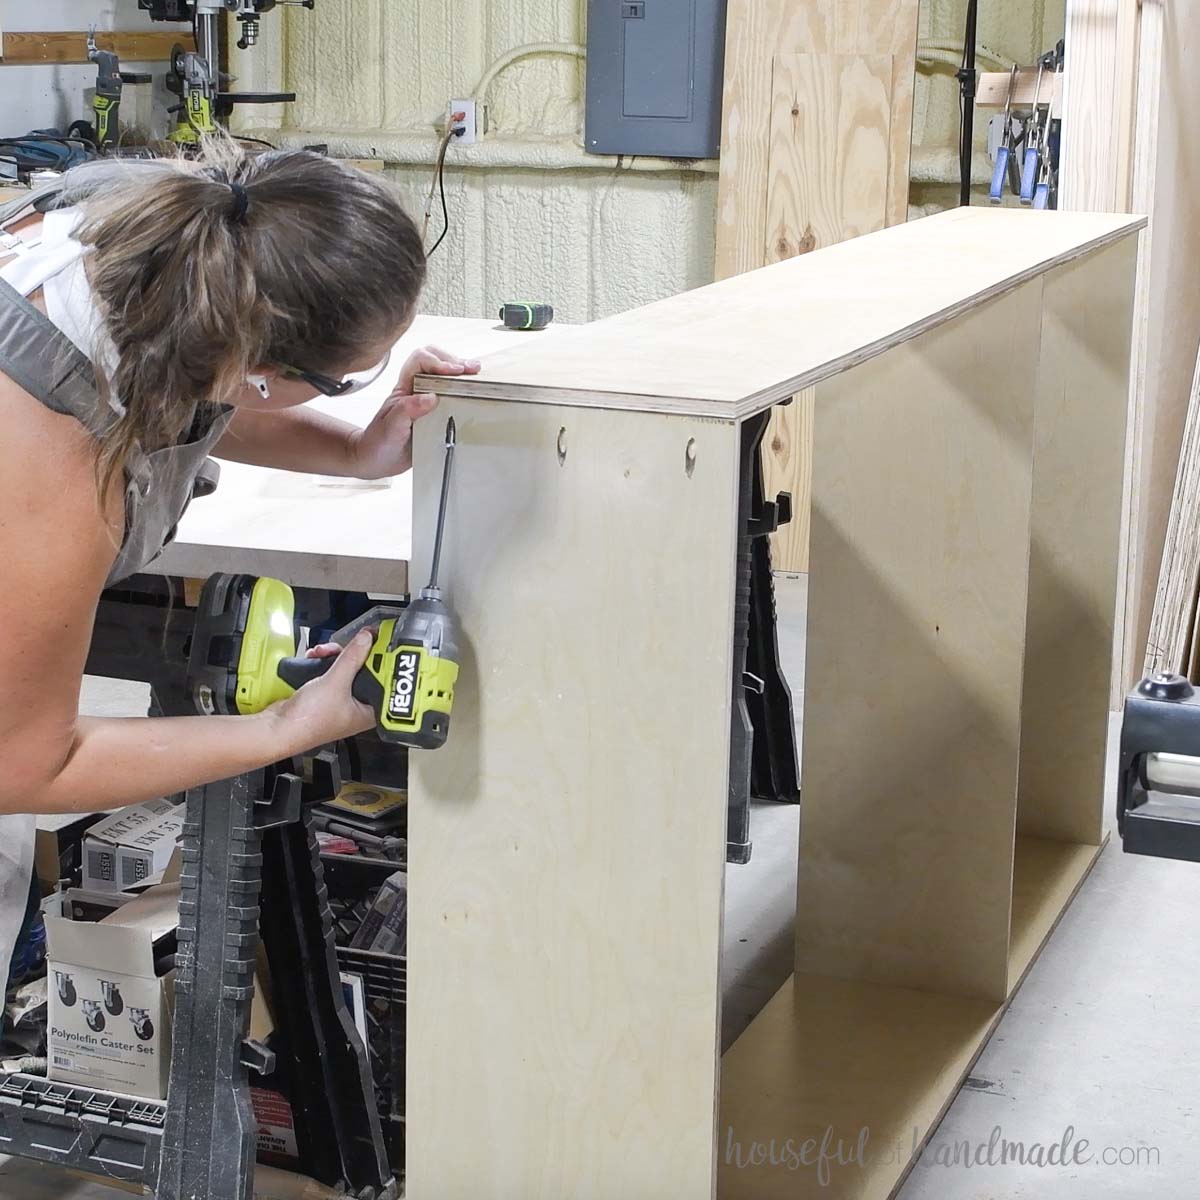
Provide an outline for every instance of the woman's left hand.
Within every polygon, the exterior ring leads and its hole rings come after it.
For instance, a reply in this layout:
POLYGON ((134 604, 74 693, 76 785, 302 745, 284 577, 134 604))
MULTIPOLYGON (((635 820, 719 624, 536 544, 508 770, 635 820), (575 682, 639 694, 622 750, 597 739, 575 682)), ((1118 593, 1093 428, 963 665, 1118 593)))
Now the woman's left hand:
POLYGON ((434 347, 426 347, 413 353, 406 362, 395 389, 369 425, 355 436, 352 443, 353 476, 363 479, 380 479, 402 474, 412 467, 412 426, 414 421, 432 412, 437 406, 437 396, 430 394, 413 394, 414 382, 417 374, 451 376, 477 374, 480 369, 479 361, 460 359, 434 347))

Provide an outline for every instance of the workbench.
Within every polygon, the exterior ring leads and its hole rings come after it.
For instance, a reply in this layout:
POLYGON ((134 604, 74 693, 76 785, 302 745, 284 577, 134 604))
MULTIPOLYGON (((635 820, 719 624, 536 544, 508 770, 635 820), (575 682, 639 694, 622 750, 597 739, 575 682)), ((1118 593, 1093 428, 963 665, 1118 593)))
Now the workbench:
POLYGON ((892 228, 490 357, 481 376, 431 381, 444 407, 416 430, 413 571, 428 569, 444 415, 456 418, 459 456, 441 578, 468 631, 449 749, 413 758, 410 784, 407 1195, 415 1200, 765 1200, 813 1196, 884 1200, 905 1176, 1101 848, 1104 762, 1116 592, 1133 290, 1140 218, 968 208, 892 228), (815 388, 814 483, 795 975, 721 1060, 718 1049, 740 426, 807 387, 815 388))

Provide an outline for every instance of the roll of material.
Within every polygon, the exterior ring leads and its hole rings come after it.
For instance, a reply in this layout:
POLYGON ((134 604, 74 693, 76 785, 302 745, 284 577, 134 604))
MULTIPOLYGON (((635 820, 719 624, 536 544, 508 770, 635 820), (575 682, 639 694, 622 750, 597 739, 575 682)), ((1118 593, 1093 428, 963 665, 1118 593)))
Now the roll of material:
POLYGON ((1143 774, 1147 787, 1155 791, 1200 799, 1200 758, 1170 753, 1155 753, 1145 756, 1143 774))

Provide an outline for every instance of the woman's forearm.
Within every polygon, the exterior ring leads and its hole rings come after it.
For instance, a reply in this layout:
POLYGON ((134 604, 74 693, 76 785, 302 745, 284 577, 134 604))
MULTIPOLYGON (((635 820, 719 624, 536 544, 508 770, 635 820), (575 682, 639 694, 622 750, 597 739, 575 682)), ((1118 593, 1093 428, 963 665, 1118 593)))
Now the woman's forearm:
POLYGON ((335 476, 354 476, 356 463, 354 439, 360 431, 356 426, 307 407, 268 412, 240 409, 213 451, 216 458, 285 470, 335 476))
POLYGON ((122 718, 79 718, 70 754, 52 780, 30 791, 18 811, 42 813, 102 811, 159 798, 256 769, 305 751, 321 741, 319 734, 306 732, 303 723, 290 719, 278 708, 254 716, 232 717, 122 718))

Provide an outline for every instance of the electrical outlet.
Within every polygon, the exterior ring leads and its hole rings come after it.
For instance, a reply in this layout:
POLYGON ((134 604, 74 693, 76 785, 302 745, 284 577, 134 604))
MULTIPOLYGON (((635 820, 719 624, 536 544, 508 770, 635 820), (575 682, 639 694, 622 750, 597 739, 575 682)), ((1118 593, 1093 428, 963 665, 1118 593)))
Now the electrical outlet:
POLYGON ((460 134, 456 133, 453 144, 464 145, 474 145, 477 141, 477 107, 475 99, 455 99, 450 102, 449 111, 452 129, 464 131, 460 134), (463 114, 460 120, 453 119, 460 114, 463 114))

